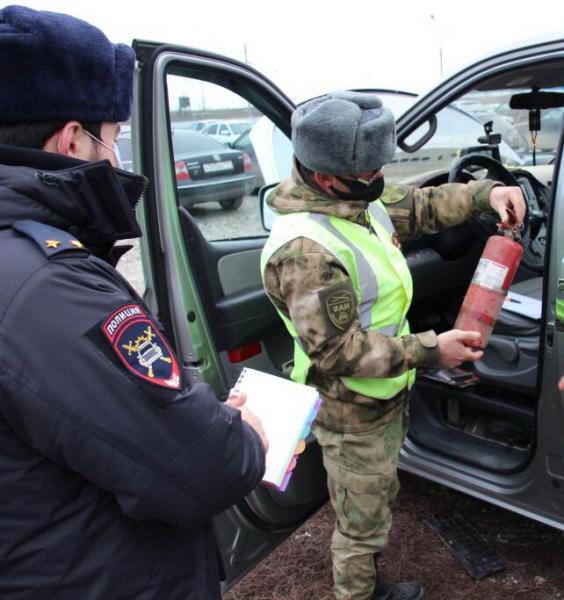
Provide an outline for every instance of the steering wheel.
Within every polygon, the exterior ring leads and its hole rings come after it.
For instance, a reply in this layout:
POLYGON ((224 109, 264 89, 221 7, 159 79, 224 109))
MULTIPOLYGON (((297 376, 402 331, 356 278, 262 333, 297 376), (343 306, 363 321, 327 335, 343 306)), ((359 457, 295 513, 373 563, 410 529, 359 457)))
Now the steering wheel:
POLYGON ((462 157, 453 165, 449 173, 448 182, 451 183, 462 182, 462 172, 472 166, 480 167, 486 169, 486 173, 485 178, 500 181, 506 185, 513 186, 518 186, 519 184, 516 178, 498 161, 486 155, 478 154, 470 154, 462 157))
MULTIPOLYGON (((518 180, 498 161, 488 156, 480 154, 470 154, 459 159, 451 168, 448 178, 448 183, 458 183, 468 180, 462 174, 471 167, 478 167, 486 170, 485 178, 499 181, 509 186, 520 186, 518 180)), ((542 271, 544 260, 539 261, 537 253, 532 252, 530 247, 533 241, 530 235, 528 198, 527 191, 522 190, 527 208, 521 232, 521 243, 524 249, 522 263, 531 270, 542 271)), ((498 232, 499 215, 491 213, 483 213, 470 220, 477 225, 481 231, 489 236, 498 232)))

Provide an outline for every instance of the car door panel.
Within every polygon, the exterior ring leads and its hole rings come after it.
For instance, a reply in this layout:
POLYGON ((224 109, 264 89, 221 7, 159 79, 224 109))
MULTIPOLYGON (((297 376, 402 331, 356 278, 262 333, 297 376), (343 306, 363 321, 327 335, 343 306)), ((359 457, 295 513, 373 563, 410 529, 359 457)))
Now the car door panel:
MULTIPOLYGON (((188 49, 160 47, 136 42, 136 49, 142 62, 138 84, 141 109, 132 126, 134 134, 142 137, 141 167, 153 182, 144 199, 143 214, 146 235, 150 240, 146 252, 150 261, 149 294, 155 301, 169 338, 176 348, 190 381, 207 380, 220 396, 224 396, 245 365, 280 374, 292 356, 292 342, 263 290, 259 267, 260 253, 266 237, 234 237, 217 241, 206 239, 197 218, 198 212, 178 205, 170 131, 168 84, 177 83, 170 74, 188 83, 209 82, 238 94, 287 133, 292 104, 274 85, 246 65, 214 55, 188 49), (249 345, 259 353, 246 355, 249 345)), ((286 537, 327 499, 325 475, 317 442, 310 436, 307 446, 297 465, 287 490, 283 493, 260 486, 236 506, 218 517, 214 523, 228 583, 232 582, 286 537)), ((234 213, 226 211, 212 214, 228 217, 234 213)))
POLYGON ((245 290, 250 287, 255 289, 262 288, 262 280, 260 276, 260 259, 262 247, 256 249, 239 251, 235 253, 228 252, 218 260, 218 275, 224 296, 229 296, 245 290))
POLYGON ((282 329, 283 325, 263 289, 259 266, 260 262, 260 254, 265 239, 258 239, 212 242, 207 241, 203 236, 193 218, 183 206, 179 208, 188 258, 192 265, 192 270, 195 275, 215 342, 219 350, 230 350, 264 338, 273 329, 282 329))

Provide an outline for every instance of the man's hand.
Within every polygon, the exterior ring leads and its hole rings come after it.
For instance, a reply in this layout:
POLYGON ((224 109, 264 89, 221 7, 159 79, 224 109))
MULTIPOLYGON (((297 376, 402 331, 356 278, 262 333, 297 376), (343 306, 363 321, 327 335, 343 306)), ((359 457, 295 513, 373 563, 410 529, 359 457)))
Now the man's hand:
POLYGON ((482 357, 484 351, 471 349, 463 342, 478 342, 482 336, 479 332, 458 330, 454 329, 438 335, 438 343, 440 355, 440 363, 442 367, 453 368, 458 366, 465 361, 476 361, 482 357))
POLYGON ((562 376, 559 382, 558 387, 560 391, 564 392, 564 376, 562 376))
POLYGON ((505 228, 519 228, 523 225, 523 221, 525 217, 526 207, 522 191, 520 187, 514 186, 503 187, 497 186, 491 189, 489 200, 491 206, 499 215, 501 220, 500 225, 505 228))
POLYGON ((228 398, 225 404, 240 411, 242 419, 253 428, 260 438, 266 452, 268 451, 269 443, 259 418, 250 410, 244 406, 246 399, 246 394, 239 392, 236 390, 231 390, 228 398))

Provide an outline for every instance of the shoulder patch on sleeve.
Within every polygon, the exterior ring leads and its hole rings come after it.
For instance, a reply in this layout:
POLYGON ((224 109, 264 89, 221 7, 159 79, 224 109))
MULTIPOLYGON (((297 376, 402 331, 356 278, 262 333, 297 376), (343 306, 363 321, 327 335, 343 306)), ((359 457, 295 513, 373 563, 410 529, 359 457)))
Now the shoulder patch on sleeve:
POLYGON ((354 321, 357 316, 357 305, 355 293, 350 282, 343 282, 331 286, 320 291, 319 296, 322 312, 327 324, 333 327, 339 332, 345 331, 354 321))
POLYGON ((388 205, 395 204, 405 199, 408 194, 408 190, 407 186, 396 184, 392 184, 385 187, 384 191, 380 199, 384 204, 388 205))
POLYGON ((100 326, 104 336, 125 367, 136 376, 155 385, 170 389, 181 389, 180 372, 177 360, 168 343, 147 313, 137 304, 127 304, 118 309, 106 318, 100 326))

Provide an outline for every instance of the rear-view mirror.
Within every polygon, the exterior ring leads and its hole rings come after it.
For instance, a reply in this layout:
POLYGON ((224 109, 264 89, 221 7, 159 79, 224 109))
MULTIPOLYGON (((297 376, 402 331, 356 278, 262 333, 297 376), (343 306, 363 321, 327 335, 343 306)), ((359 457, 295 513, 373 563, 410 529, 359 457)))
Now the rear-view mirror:
POLYGON ((510 99, 509 107, 513 109, 536 110, 551 108, 564 107, 564 93, 554 92, 545 92, 533 90, 534 91, 528 93, 514 94, 510 99))

